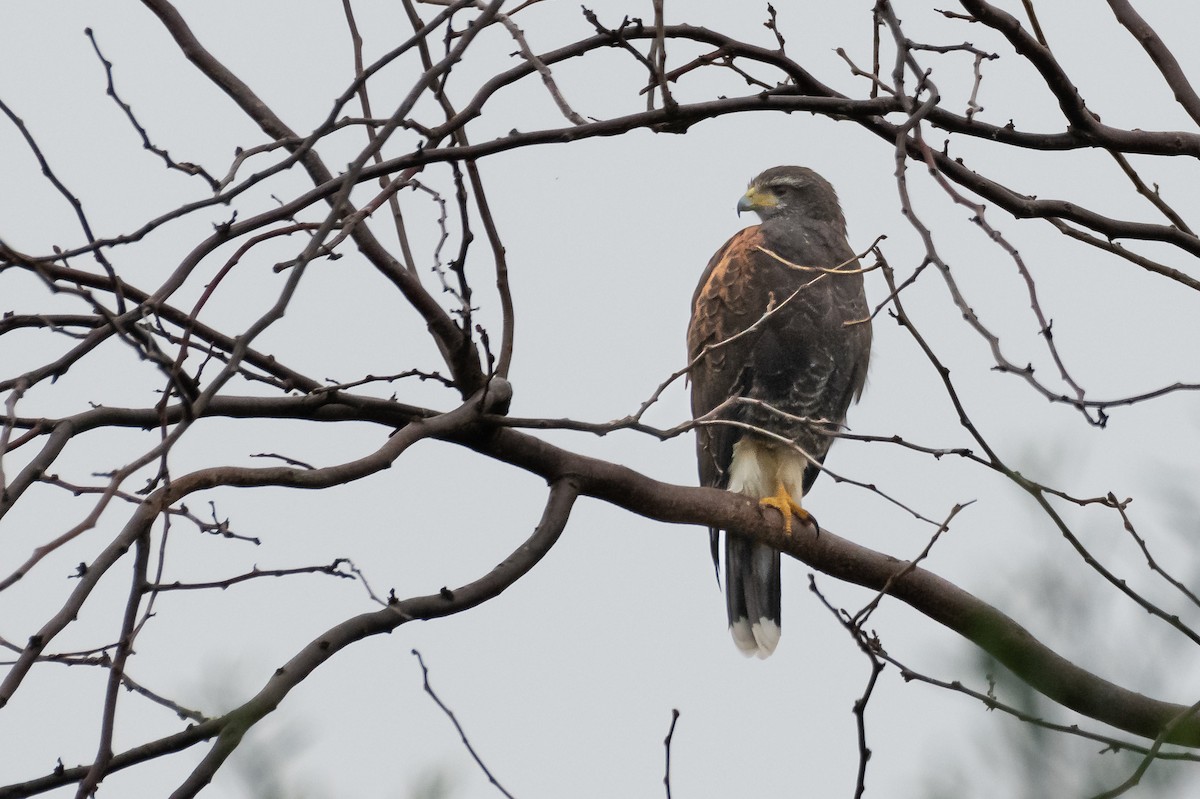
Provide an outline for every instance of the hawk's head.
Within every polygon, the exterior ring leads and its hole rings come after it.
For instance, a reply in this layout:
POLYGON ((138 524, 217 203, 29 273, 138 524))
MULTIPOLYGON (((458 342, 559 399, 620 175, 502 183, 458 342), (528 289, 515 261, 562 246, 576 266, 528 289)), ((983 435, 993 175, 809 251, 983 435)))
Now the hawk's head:
POLYGON ((753 211, 765 222, 776 217, 794 219, 799 222, 812 221, 833 221, 844 227, 844 220, 834 188, 822 177, 808 168, 797 166, 778 166, 766 170, 751 181, 748 189, 737 205, 738 212, 753 211))

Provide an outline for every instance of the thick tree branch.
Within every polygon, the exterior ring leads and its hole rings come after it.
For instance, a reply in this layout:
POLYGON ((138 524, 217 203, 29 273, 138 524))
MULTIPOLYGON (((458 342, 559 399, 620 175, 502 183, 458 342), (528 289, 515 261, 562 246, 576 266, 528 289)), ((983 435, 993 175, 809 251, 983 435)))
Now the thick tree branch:
MULTIPOLYGON (((537 474, 551 482, 568 478, 576 482, 580 492, 656 520, 730 529, 776 547, 832 577, 886 592, 980 646, 1028 683, 1058 703, 1113 726, 1152 739, 1183 708, 1122 689, 1062 658, 1037 640, 1011 618, 940 577, 896 559, 846 541, 824 530, 818 538, 808 530, 786 537, 773 517, 765 518, 751 500, 718 490, 677 486, 657 481, 622 466, 580 455, 507 427, 481 433, 458 423, 437 426, 437 437, 454 441, 496 459, 537 474)), ((316 487, 332 479, 329 472, 278 468, 237 471, 234 475, 216 469, 206 482, 242 486, 276 484, 316 487)), ((407 411, 377 400, 372 413, 358 418, 399 425, 412 420, 407 411)), ((121 417, 134 426, 148 418, 148 412, 99 409, 88 413, 110 422, 121 417)), ((1182 724, 1170 742, 1200 747, 1200 721, 1182 724)), ((216 398, 210 410, 214 415, 252 409, 254 400, 233 401, 216 398)), ((273 403, 281 415, 286 404, 299 414, 309 399, 273 403)), ((329 418, 354 418, 354 411, 333 406, 329 418)), ((185 477, 175 481, 175 492, 196 490, 185 477)), ((52 638, 52 629, 39 634, 52 638)), ((0 688, 0 697, 10 695, 0 688)))
MULTIPOLYGON (((1009 616, 933 573, 841 538, 824 529, 818 534, 809 526, 787 535, 775 514, 765 515, 753 500, 716 489, 688 488, 665 484, 618 465, 569 452, 512 429, 505 429, 460 442, 475 450, 553 480, 569 476, 577 482, 581 494, 598 498, 651 519, 726 529, 774 547, 832 577, 876 590, 887 589, 889 594, 976 644, 1032 687, 1059 704, 1117 728, 1154 740, 1187 706, 1157 700, 1120 687, 1080 667, 1049 649, 1009 616)), ((1180 722, 1166 742, 1200 748, 1200 722, 1190 717, 1180 722)))

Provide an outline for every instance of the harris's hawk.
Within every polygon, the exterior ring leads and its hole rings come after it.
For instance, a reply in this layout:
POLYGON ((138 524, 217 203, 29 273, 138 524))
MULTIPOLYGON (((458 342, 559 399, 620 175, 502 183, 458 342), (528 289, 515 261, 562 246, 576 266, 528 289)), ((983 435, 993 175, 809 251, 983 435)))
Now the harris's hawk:
MULTIPOLYGON (((780 511, 790 533, 793 514, 808 520, 800 502, 814 480, 852 400, 857 400, 865 384, 872 335, 861 272, 847 238, 845 222, 833 186, 812 170, 794 165, 768 169, 752 181, 736 209, 757 212, 763 223, 738 232, 711 258, 694 294, 688 336, 694 418, 717 412, 697 432, 700 483, 752 496, 780 511)), ((774 651, 780 636, 780 552, 768 546, 727 535, 725 547, 727 610, 732 636, 742 653, 766 658, 774 651)), ((710 529, 713 557, 717 566, 718 530, 710 529)))

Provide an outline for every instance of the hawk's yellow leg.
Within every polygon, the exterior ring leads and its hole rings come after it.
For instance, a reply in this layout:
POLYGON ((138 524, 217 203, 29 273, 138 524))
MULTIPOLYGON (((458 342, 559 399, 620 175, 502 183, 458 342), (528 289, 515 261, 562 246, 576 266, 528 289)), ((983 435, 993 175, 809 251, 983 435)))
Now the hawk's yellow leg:
POLYGON ((792 520, 793 514, 806 524, 813 520, 811 514, 794 501, 782 482, 779 482, 777 491, 775 495, 760 499, 760 506, 772 507, 779 511, 783 516, 786 534, 790 534, 792 530, 792 520))

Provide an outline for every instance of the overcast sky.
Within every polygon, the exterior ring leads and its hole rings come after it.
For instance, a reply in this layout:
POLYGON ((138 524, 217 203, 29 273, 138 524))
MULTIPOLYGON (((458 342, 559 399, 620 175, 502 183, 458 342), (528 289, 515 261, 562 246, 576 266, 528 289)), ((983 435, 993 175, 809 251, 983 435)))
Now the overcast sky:
MULTIPOLYGON (((809 568, 785 558, 783 640, 772 659, 745 661, 730 641, 703 529, 662 525, 583 498, 554 551, 500 598, 470 612, 358 643, 324 665, 253 731, 206 797, 271 796, 248 775, 257 769, 283 782, 286 797, 413 797, 438 774, 456 799, 496 795, 423 687, 413 647, 493 774, 517 797, 662 796, 663 738, 678 708, 672 760, 674 796, 850 796, 858 757, 852 709, 870 669, 852 640, 807 589, 809 568)), ((750 115, 700 123, 684 136, 644 133, 501 153, 480 165, 508 255, 517 315, 513 414, 604 421, 629 414, 684 362, 689 298, 709 255, 748 221, 733 210, 748 180, 767 167, 791 163, 815 168, 838 189, 856 251, 885 234, 884 251, 900 280, 914 272, 925 252, 899 210, 891 147, 853 124, 804 115, 750 115)), ((105 75, 83 30, 91 27, 138 119, 173 157, 223 175, 236 148, 261 144, 264 135, 188 63, 152 14, 137 3, 9 3, 1 13, 0 98, 24 119, 57 174, 80 197, 99 236, 114 236, 208 192, 202 181, 164 170, 105 92, 105 75)), ((418 595, 473 581, 514 549, 536 525, 547 491, 540 480, 447 444, 423 441, 384 473, 325 493, 246 488, 194 496, 187 505, 206 516, 209 503, 261 546, 174 530, 164 579, 195 581, 351 557, 379 594, 418 595)), ((1200 685, 1196 656, 1083 565, 1027 497, 989 471, 877 444, 838 442, 827 464, 938 520, 972 499, 925 565, 1015 617, 1055 650, 1104 677, 1157 698, 1191 704, 1200 685)), ((954 374, 963 403, 1012 468, 1080 496, 1135 496, 1131 512, 1160 559, 1192 584, 1200 407, 1193 393, 1116 411, 1104 432, 1032 392, 1017 376, 995 374, 985 342, 967 327, 932 270, 904 295, 907 308, 954 374)), ((1065 360, 1091 396, 1106 398, 1199 379, 1196 295, 1059 236, 1046 222, 1019 222, 992 208, 987 217, 1026 257, 1065 360)), ((357 582, 305 576, 162 596, 128 669, 137 681, 211 714, 251 697, 279 665, 332 624, 375 607, 357 582)), ((871 796, 1013 796, 1022 726, 963 696, 903 680, 888 667, 868 708, 871 796)), ((179 2, 196 35, 296 131, 311 131, 354 75, 339 2, 179 2)), ((314 261, 286 317, 256 344, 308 375, 340 381, 439 365, 422 322, 351 248, 340 261, 314 261)), ((1097 3, 1039 6, 1048 41, 1106 124, 1191 130, 1141 52, 1097 3)), ((915 200, 974 310, 1002 339, 1007 358, 1055 381, 1023 281, 1011 262, 919 168, 910 170, 915 200)), ((45 664, 0 715, 0 785, 93 759, 105 674, 45 664)), ((867 393, 848 419, 853 430, 951 448, 969 443, 936 377, 907 332, 880 315, 867 393)), ((173 452, 173 473, 273 452, 323 466, 372 452, 389 432, 370 427, 207 420, 173 452)), ((1014 155, 966 141, 951 152, 1021 191, 1158 222, 1103 153, 1014 155)), ((897 4, 912 37, 935 43, 970 41, 1003 57, 984 66, 981 119, 1026 130, 1061 130, 1054 102, 1015 53, 981 26, 946 19, 920 4, 897 4)), ((71 208, 48 185, 14 127, 0 122, 0 239, 35 256, 83 242, 71 208)), ((789 52, 823 81, 848 93, 866 93, 833 48, 870 64, 870 2, 778 4, 789 52)), ((160 376, 116 345, 21 401, 21 416, 76 414, 92 403, 149 407, 160 376)), ((933 529, 876 494, 822 477, 808 505, 830 531, 904 559, 917 555, 933 529)), ((127 519, 128 507, 112 507, 97 526, 0 596, 0 636, 21 643, 60 606, 76 563, 90 561, 127 519)), ((972 647, 901 604, 885 601, 871 621, 888 652, 924 674, 988 688, 972 647)), ((555 70, 564 94, 580 114, 599 118, 644 109, 644 70, 617 49, 555 70)), ((200 318, 235 334, 273 302, 285 278, 270 270, 304 246, 292 239, 262 246, 224 281, 200 318)), ((693 439, 545 432, 546 439, 682 485, 696 483, 693 439)), ((130 283, 152 289, 230 209, 214 207, 111 254, 130 283)), ((42 487, 0 524, 0 572, 77 521, 91 506, 42 487)), ((1064 507, 1064 514, 1108 565, 1176 613, 1190 613, 1148 570, 1112 512, 1064 507)), ((473 141, 565 123, 535 78, 502 95, 470 131, 473 141)), ((155 442, 136 432, 93 434, 71 446, 54 471, 81 484, 130 460, 155 442)), ((694 23, 772 47, 764 6, 715 2, 667 3, 667 21, 694 23)), ((55 652, 107 643, 118 632, 127 569, 116 569, 55 652)), ((590 34, 577 4, 545 2, 518 16, 534 50, 545 51, 590 34)), ((158 764, 107 777, 103 796, 165 796, 207 749, 203 746, 158 764)), ((1187 219, 1200 209, 1200 179, 1194 162, 1135 162, 1187 219)), ((481 81, 510 65, 513 46, 497 29, 454 74, 449 94, 461 103, 481 81)), ((410 30, 397 3, 356 2, 368 60, 401 42, 410 30)), ((118 752, 180 728, 171 712, 129 696, 120 707, 118 752)), ((85 311, 12 269, 0 273, 0 312, 85 311)), ((33 333, 0 339, 4 378, 56 356, 64 341, 33 333)), ((1200 15, 1193 7, 1153 21, 1189 73, 1200 76, 1200 53, 1188 48, 1200 15)), ((971 87, 971 58, 925 59, 951 111, 962 112, 971 87)), ((1043 743, 1065 785, 1090 785, 1098 745, 1043 743)), ((437 210, 424 194, 402 193, 418 260, 432 265, 437 210)), ((482 240, 471 268, 481 322, 498 332, 499 312, 482 240)), ((735 76, 699 73, 675 87, 681 102, 747 91, 735 76)), ((453 392, 408 381, 372 392, 444 410, 455 406, 453 392)), ((240 219, 305 186, 299 171, 236 200, 240 219)), ((687 390, 677 382, 646 418, 665 428, 688 419, 687 390)), ((380 77, 375 115, 388 116, 414 76, 400 68, 380 77)), ((817 584, 836 606, 856 610, 873 594, 817 575, 817 584)), ((321 155, 336 170, 362 149, 360 129, 330 139, 321 155)), ((176 300, 187 308, 232 250, 221 249, 176 300)), ((653 14, 650 4, 597 3, 604 22, 653 14)), ((431 168, 420 179, 449 193, 449 169, 431 168)), ((866 283, 872 305, 888 294, 878 271, 866 283)), ((1178 254, 1142 249, 1196 275, 1178 254)), ((416 146, 417 134, 402 133, 390 153, 416 146)), ((1056 721, 1083 722, 1066 711, 1046 710, 1056 721)), ((695 54, 679 46, 667 67, 695 54)))

